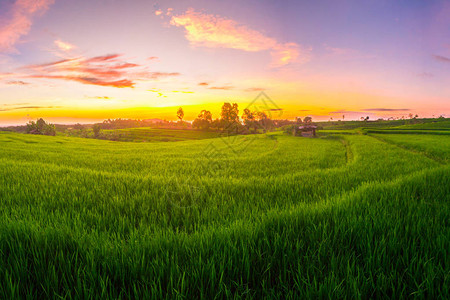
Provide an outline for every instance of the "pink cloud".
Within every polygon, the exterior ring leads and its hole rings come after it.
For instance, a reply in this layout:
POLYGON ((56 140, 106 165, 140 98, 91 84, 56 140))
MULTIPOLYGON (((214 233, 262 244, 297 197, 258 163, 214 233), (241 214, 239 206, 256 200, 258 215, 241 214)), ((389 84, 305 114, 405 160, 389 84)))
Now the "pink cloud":
POLYGON ((62 40, 57 40, 53 42, 55 43, 55 44, 60 50, 65 51, 69 51, 77 47, 69 43, 61 41, 62 40))
POLYGON ((107 55, 88 58, 81 57, 61 60, 43 64, 26 66, 22 69, 32 73, 21 77, 36 78, 55 79, 80 82, 84 84, 122 88, 133 88, 135 84, 135 80, 153 80, 165 77, 177 76, 181 74, 174 72, 149 72, 140 65, 123 61, 120 54, 111 54, 107 55))
POLYGON ((450 63, 450 58, 445 57, 440 55, 433 55, 433 58, 438 61, 448 63, 450 63))
POLYGON ((17 0, 11 7, 9 13, 10 18, 1 23, 5 23, 0 29, 0 52, 12 53, 17 52, 14 46, 19 41, 21 36, 26 35, 29 31, 32 25, 32 20, 35 15, 44 13, 55 0, 17 0))
POLYGON ((76 81, 85 84, 114 87, 118 88, 133 87, 135 83, 130 80, 126 79, 111 81, 101 80, 103 79, 92 77, 88 77, 64 75, 33 75, 32 78, 36 78, 57 79, 61 79, 71 81, 76 81))
POLYGON ((184 14, 172 17, 170 24, 179 27, 184 27, 185 31, 185 37, 189 40, 192 45, 200 47, 221 48, 226 48, 237 49, 252 52, 264 51, 269 50, 273 59, 272 65, 276 66, 281 66, 296 62, 307 62, 309 59, 309 50, 302 49, 301 46, 295 43, 281 43, 276 40, 231 19, 228 19, 215 15, 206 14, 198 12, 191 8, 184 14))

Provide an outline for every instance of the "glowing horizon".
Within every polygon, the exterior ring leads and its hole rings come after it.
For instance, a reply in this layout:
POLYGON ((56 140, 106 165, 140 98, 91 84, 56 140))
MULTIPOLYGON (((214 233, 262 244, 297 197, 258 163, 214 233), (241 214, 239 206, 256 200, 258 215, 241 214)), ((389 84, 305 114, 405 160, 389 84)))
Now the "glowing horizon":
POLYGON ((202 109, 210 110, 217 119, 223 102, 238 102, 241 111, 263 90, 284 112, 278 117, 290 119, 308 115, 317 120, 342 119, 348 120, 368 116, 373 119, 417 114, 421 117, 450 116, 450 1, 412 1, 407 4, 358 1, 325 1, 314 3, 299 1, 284 3, 268 0, 244 3, 236 0, 226 2, 193 0, 188 3, 168 1, 158 4, 140 0, 128 5, 112 0, 99 1, 18 0, 0 3, 0 125, 19 125, 40 117, 56 123, 91 123, 110 118, 159 119, 175 120, 177 107, 184 107, 186 120, 193 120, 202 109))

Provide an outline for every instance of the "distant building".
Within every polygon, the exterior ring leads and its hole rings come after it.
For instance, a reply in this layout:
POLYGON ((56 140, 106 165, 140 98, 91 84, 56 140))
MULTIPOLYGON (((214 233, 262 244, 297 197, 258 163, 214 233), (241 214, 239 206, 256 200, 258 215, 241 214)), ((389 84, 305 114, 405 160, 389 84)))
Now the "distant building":
POLYGON ((295 136, 310 137, 314 137, 316 136, 316 132, 317 126, 312 124, 310 124, 306 125, 298 126, 294 127, 293 134, 295 136))

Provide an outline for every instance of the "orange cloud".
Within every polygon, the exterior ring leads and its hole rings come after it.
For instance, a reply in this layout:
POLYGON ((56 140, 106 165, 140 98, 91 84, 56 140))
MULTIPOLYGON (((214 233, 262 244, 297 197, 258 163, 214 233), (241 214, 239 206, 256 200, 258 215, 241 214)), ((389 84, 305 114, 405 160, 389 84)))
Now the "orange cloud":
POLYGON ((265 88, 253 87, 252 88, 248 88, 243 91, 250 92, 254 92, 263 91, 267 90, 265 88))
POLYGON ((255 30, 249 28, 231 19, 227 19, 219 16, 200 13, 191 8, 185 14, 172 17, 170 24, 179 27, 184 27, 185 31, 185 37, 195 46, 217 48, 230 48, 253 52, 269 50, 273 58, 273 66, 281 66, 296 62, 307 62, 309 59, 309 50, 303 50, 297 43, 282 43, 255 30))
POLYGON ((107 55, 88 58, 80 57, 60 60, 53 62, 37 65, 29 65, 23 69, 33 72, 25 77, 32 78, 56 79, 80 82, 84 84, 122 88, 128 87, 133 88, 135 84, 134 80, 141 80, 150 79, 154 80, 162 77, 177 76, 181 74, 174 72, 152 72, 142 69, 140 65, 123 61, 120 54, 111 54, 107 55))
POLYGON ((14 46, 19 41, 20 37, 27 34, 31 28, 33 15, 45 12, 51 4, 53 4, 54 0, 17 0, 11 7, 9 13, 10 17, 0 29, 0 52, 5 52, 12 53, 17 52, 14 46))
POLYGON ((233 86, 212 86, 214 87, 210 87, 207 89, 218 90, 230 90, 234 88, 233 86))
POLYGON ((158 16, 162 14, 163 14, 162 10, 156 10, 155 13, 156 16, 158 16))

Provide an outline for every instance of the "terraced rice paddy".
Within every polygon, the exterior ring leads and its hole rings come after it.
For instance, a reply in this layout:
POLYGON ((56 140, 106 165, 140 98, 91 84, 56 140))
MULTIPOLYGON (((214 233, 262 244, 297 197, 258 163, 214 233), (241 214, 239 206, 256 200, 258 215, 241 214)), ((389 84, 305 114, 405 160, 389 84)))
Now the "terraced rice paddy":
POLYGON ((102 131, 107 135, 113 135, 117 141, 134 142, 170 142, 214 138, 219 136, 219 134, 215 132, 207 132, 196 130, 170 129, 164 129, 144 127, 139 128, 117 129, 102 131))
POLYGON ((0 298, 88 298, 95 294, 102 298, 244 298, 391 297, 450 298, 450 168, 448 164, 450 137, 445 135, 373 134, 325 134, 315 139, 293 137, 279 133, 163 143, 128 143, 64 137, 49 137, 0 132, 0 298))

